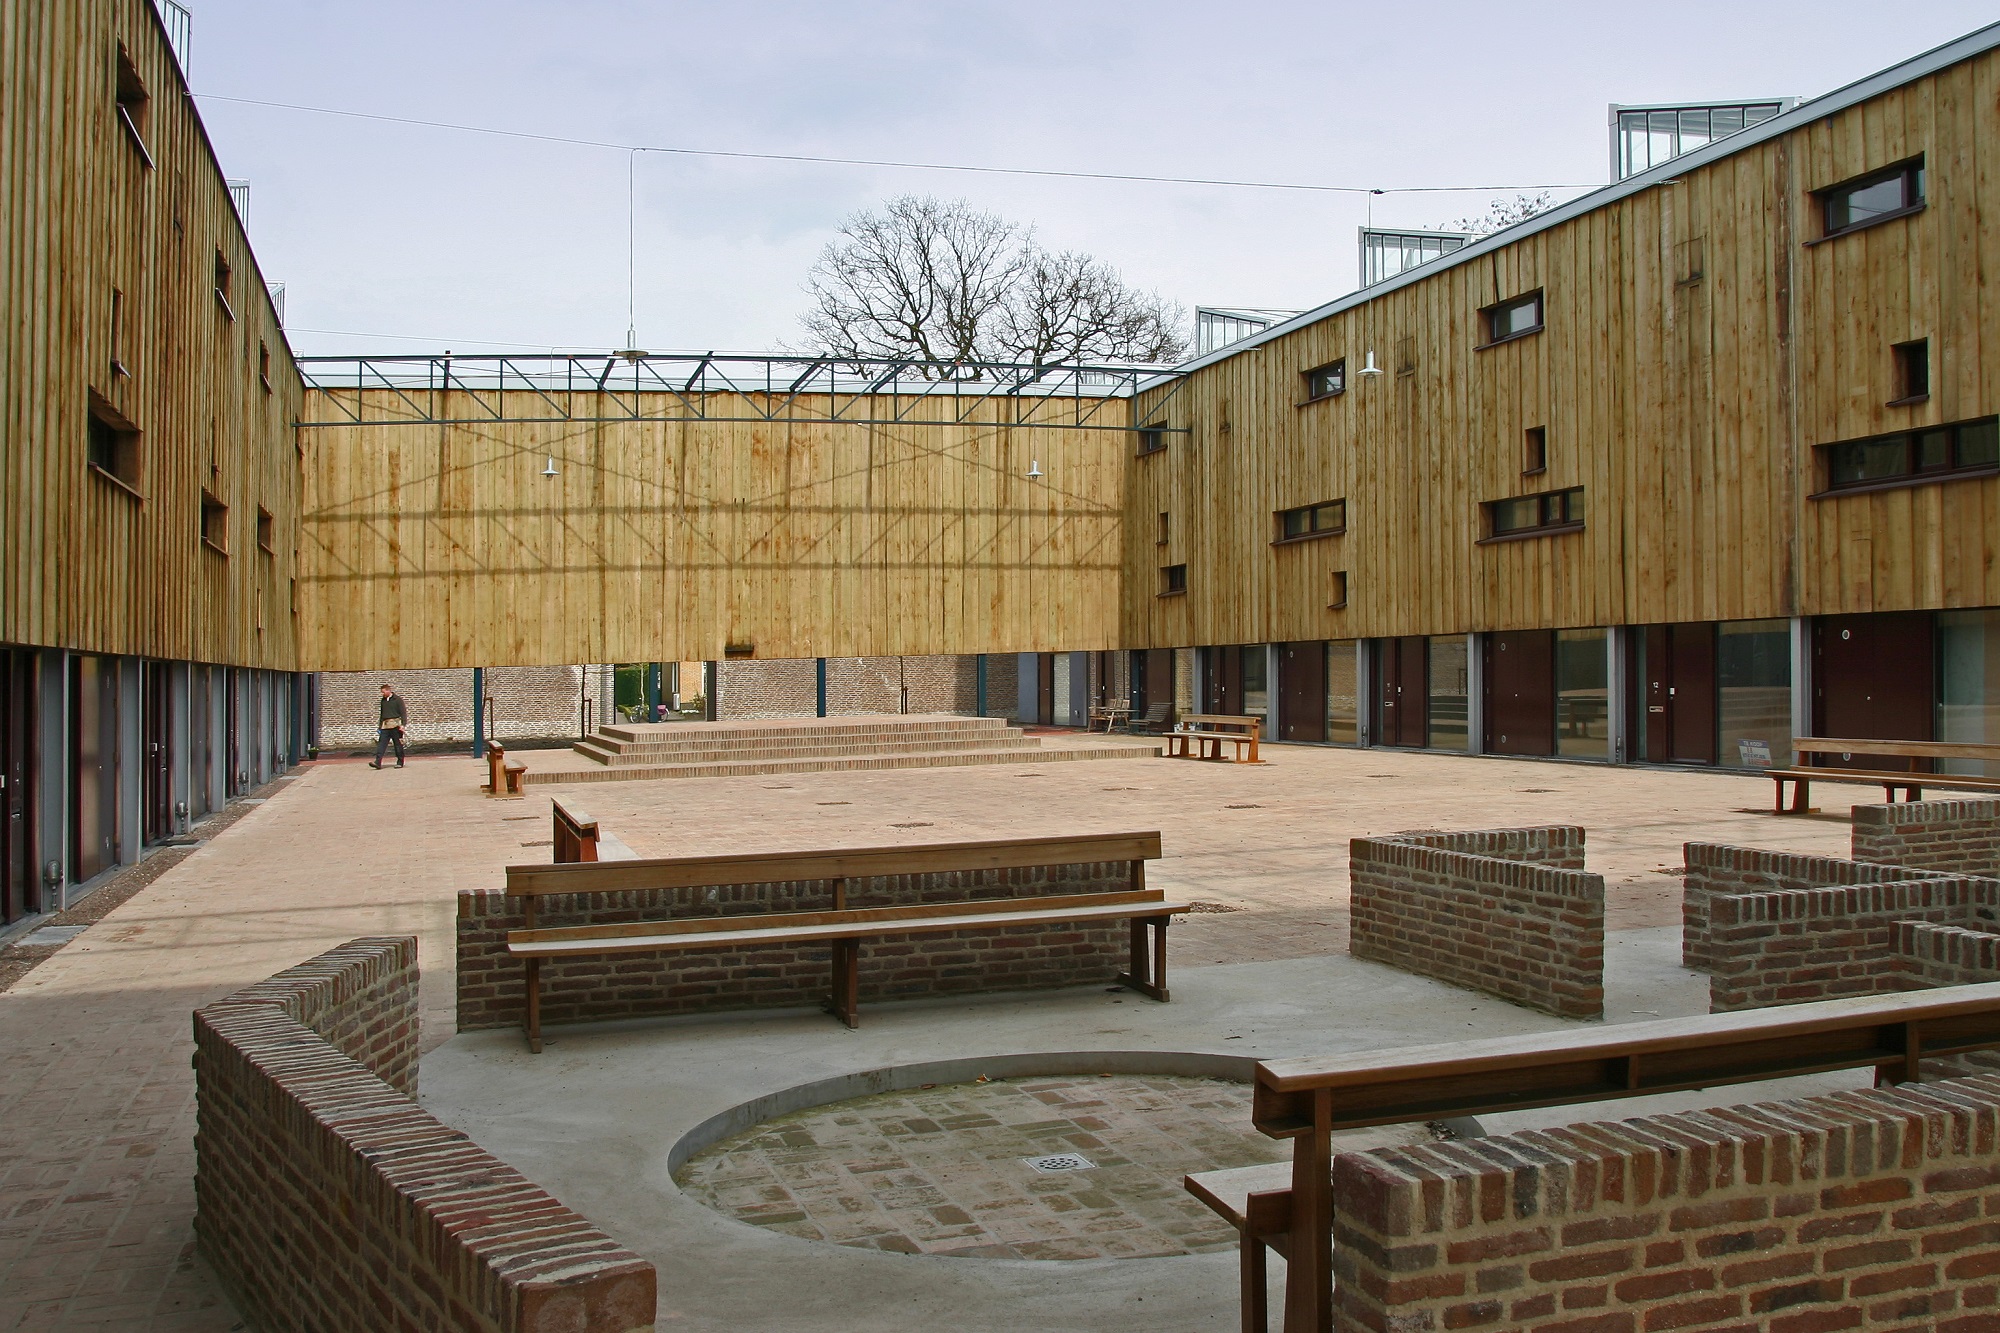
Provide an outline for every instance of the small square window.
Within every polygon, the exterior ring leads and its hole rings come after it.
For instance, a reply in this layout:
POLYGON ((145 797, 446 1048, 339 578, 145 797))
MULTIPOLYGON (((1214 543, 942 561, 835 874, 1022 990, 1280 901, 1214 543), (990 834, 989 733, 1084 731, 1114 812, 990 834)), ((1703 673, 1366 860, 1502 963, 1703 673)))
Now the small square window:
POLYGON ((1344 358, 1305 372, 1306 402, 1312 402, 1338 396, 1345 392, 1345 363, 1344 358))
POLYGON ((227 529, 228 506, 211 492, 204 490, 201 497, 200 520, 200 539, 202 543, 219 554, 228 554, 227 529))
POLYGON ((1165 428, 1141 428, 1137 431, 1138 441, 1137 453, 1142 455, 1156 453, 1162 451, 1167 447, 1165 428))
POLYGON ((1542 291, 1538 290, 1485 308, 1481 312, 1485 323, 1486 346, 1539 332, 1544 328, 1544 304, 1542 291))
POLYGON ((1157 515, 1156 545, 1168 545, 1170 526, 1170 518, 1168 513, 1162 512, 1157 515))
POLYGON ((1930 363, 1928 339, 1920 339, 1895 345, 1891 348, 1895 363, 1897 395, 1892 404, 1911 404, 1927 400, 1930 393, 1930 363))
POLYGON ((1346 570, 1336 570, 1331 572, 1329 598, 1328 605, 1330 609, 1344 608, 1348 601, 1348 575, 1346 570))
POLYGON ((1160 567, 1160 588, 1159 592, 1160 596, 1183 594, 1187 589, 1187 566, 1183 563, 1160 567))
POLYGON ((136 496, 142 480, 141 431, 99 395, 91 393, 88 400, 87 443, 87 464, 97 474, 109 479, 136 496))
POLYGON ((269 554, 275 554, 275 521, 272 513, 260 505, 257 512, 257 543, 260 549, 269 554))
POLYGON ((1828 238, 1915 212, 1925 205, 1925 175, 1924 160, 1921 156, 1817 192, 1822 215, 1823 238, 1828 238))
POLYGON ((236 317, 231 301, 231 292, 233 276, 232 269, 223 251, 219 248, 215 251, 214 264, 214 290, 216 298, 222 310, 233 323, 236 317))
POLYGON ((1538 426, 1527 429, 1525 433, 1525 443, 1523 475, 1537 475, 1547 470, 1547 428, 1538 426))

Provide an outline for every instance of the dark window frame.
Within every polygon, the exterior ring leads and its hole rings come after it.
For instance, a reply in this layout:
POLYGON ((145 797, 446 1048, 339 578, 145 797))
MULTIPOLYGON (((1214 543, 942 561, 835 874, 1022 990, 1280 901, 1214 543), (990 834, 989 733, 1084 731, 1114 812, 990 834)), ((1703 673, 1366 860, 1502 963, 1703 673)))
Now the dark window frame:
POLYGON ((267 340, 259 339, 258 366, 258 377, 264 393, 268 395, 272 393, 273 389, 270 377, 270 350, 267 340))
POLYGON ((1547 471, 1547 426, 1527 427, 1524 432, 1524 459, 1523 476, 1541 475, 1547 471))
POLYGON ((1539 287, 1484 307, 1480 308, 1482 342, 1478 345, 1481 349, 1498 346, 1542 333, 1546 328, 1546 289, 1539 287), (1532 326, 1500 335, 1495 334, 1496 320, 1502 314, 1530 304, 1535 308, 1535 321, 1532 326))
POLYGON ((233 278, 233 269, 224 250, 218 246, 215 252, 214 285, 214 294, 222 311, 232 323, 236 321, 236 314, 230 300, 233 278))
POLYGON ((1156 546, 1168 546, 1170 533, 1170 512, 1162 511, 1157 514, 1156 546))
POLYGON ((228 545, 228 504, 204 487, 200 496, 198 524, 198 535, 201 545, 226 558, 230 553, 228 545))
POLYGON ((257 508, 256 525, 256 542, 259 549, 264 553, 275 556, 275 516, 264 506, 260 504, 257 508))
POLYGON ((1927 207, 1926 155, 1919 153, 1896 163, 1811 191, 1818 215, 1821 234, 1806 244, 1815 245, 1921 212, 1927 207), (1837 197, 1850 194, 1898 178, 1903 182, 1903 204, 1897 208, 1837 227, 1832 224, 1832 208, 1837 197))
POLYGON ((86 463, 89 471, 130 497, 143 502, 143 432, 105 399, 93 391, 87 401, 87 433, 86 463))
POLYGON ((1907 406, 1927 402, 1930 397, 1930 361, 1929 338, 1925 337, 1891 345, 1897 380, 1897 397, 1889 401, 1888 406, 1907 406))
POLYGON ((1579 532, 1585 529, 1585 518, 1571 516, 1584 511, 1583 500, 1585 486, 1571 486, 1548 491, 1484 502, 1486 535, 1478 540, 1479 545, 1579 532), (1501 507, 1529 501, 1538 502, 1539 520, 1534 524, 1502 529, 1498 526, 1501 507))
POLYGON ((1345 357, 1342 357, 1301 372, 1305 385, 1305 397, 1297 406, 1302 407, 1342 396, 1346 391, 1345 357), (1318 382, 1323 375, 1335 380, 1335 387, 1322 390, 1318 382))
POLYGON ((1136 456, 1146 456, 1166 451, 1167 447, 1167 429, 1163 427, 1138 427, 1136 431, 1137 439, 1136 456))
POLYGON ((145 138, 144 131, 149 120, 151 95, 123 42, 117 45, 114 72, 114 103, 115 113, 130 142, 140 155, 147 169, 152 171, 156 165, 145 138))
POLYGON ((1815 446, 1822 489, 1808 496, 1815 500, 2000 475, 2000 461, 1961 463, 1964 434, 1969 428, 1991 426, 2000 432, 2000 417, 1989 416, 1815 446), (1849 481, 1835 480, 1835 450, 1857 446, 1880 445, 1900 441, 1904 450, 1904 470, 1890 475, 1849 481), (1920 454, 1923 436, 1942 431, 1950 432, 1951 464, 1924 468, 1920 454))
POLYGON ((1187 564, 1183 562, 1159 567, 1161 587, 1156 595, 1161 597, 1186 595, 1187 589, 1187 564))
POLYGON ((1331 570, 1328 609, 1343 609, 1347 607, 1349 598, 1349 583, 1348 570, 1331 570))
POLYGON ((1270 544, 1274 546, 1290 545, 1344 535, 1347 530, 1346 498, 1342 497, 1273 512, 1276 536, 1270 544), (1330 509, 1339 507, 1338 524, 1326 527, 1317 526, 1321 511, 1330 509), (1288 532, 1289 520, 1302 514, 1306 519, 1306 526, 1299 532, 1288 532))

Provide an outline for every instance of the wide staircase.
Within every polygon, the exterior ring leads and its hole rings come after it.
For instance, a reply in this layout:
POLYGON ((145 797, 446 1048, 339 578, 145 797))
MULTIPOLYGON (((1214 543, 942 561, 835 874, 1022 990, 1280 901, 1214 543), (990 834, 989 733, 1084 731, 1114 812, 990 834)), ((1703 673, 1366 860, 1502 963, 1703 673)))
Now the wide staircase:
POLYGON ((757 775, 797 772, 1056 762, 1155 757, 1159 747, 1141 742, 1045 745, 1002 719, 936 714, 821 719, 782 719, 738 722, 633 724, 607 727, 572 748, 603 767, 529 773, 529 784, 757 775))

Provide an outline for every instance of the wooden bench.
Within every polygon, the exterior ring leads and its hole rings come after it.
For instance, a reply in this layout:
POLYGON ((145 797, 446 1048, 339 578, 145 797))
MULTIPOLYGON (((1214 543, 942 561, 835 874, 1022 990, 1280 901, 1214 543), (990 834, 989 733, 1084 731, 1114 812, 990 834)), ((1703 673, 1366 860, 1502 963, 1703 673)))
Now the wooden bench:
POLYGON ((1116 725, 1128 723, 1133 713, 1127 700, 1118 700, 1101 705, 1093 706, 1090 711, 1087 730, 1096 730, 1101 722, 1104 733, 1108 735, 1116 725))
POLYGON ((1939 774, 1917 767, 1941 759, 2000 761, 2000 744, 1802 737, 1793 740, 1794 767, 1767 771, 1776 784, 1774 813, 1785 814, 1785 786, 1793 783, 1793 802, 1789 813, 1801 814, 1809 812, 1809 790, 1812 782, 1840 782, 1883 786, 1886 802, 1895 803, 1900 790, 1908 801, 1920 800, 1924 786, 1977 791, 2000 791, 2000 778, 1939 774), (1809 764, 1805 755, 1848 757, 1855 754, 1908 760, 1907 768, 1850 769, 1809 764))
POLYGON ((851 1028, 857 1026, 861 941, 882 936, 1120 920, 1130 921, 1130 962, 1119 983, 1159 1001, 1166 1002, 1166 928, 1171 915, 1188 911, 1189 904, 1167 901, 1162 891, 1144 889, 1144 864, 1161 856, 1158 832, 789 853, 775 853, 508 867, 505 893, 525 899, 524 928, 507 932, 507 952, 525 962, 524 1028, 531 1051, 540 1051, 540 964, 546 959, 765 945, 827 944, 831 949, 828 1009, 851 1028), (833 905, 827 910, 540 928, 537 921, 537 901, 543 896, 830 880, 833 905), (847 885, 850 880, 1122 861, 1130 863, 1130 891, 919 904, 881 908, 848 908, 847 885))
POLYGON ((1309 1333, 1331 1327, 1332 1135, 1338 1131, 1683 1091, 1847 1069, 1875 1068, 1877 1084, 1916 1081, 1921 1059, 2000 1047, 2000 982, 1888 996, 1860 997, 1736 1013, 1628 1024, 1593 1031, 1527 1035, 1334 1057, 1266 1061, 1257 1065, 1252 1122, 1267 1136, 1295 1140, 1291 1163, 1188 1176, 1185 1187, 1239 1230, 1243 1330, 1265 1333, 1265 1249, 1286 1257, 1285 1333, 1309 1333))
POLYGON ((557 864, 577 864, 604 861, 637 859, 636 853, 614 835, 602 830, 598 820, 579 807, 560 798, 553 800, 553 862, 557 864))
POLYGON ((522 779, 527 770, 525 764, 506 760, 504 748, 497 743, 489 742, 486 749, 486 760, 489 770, 489 779, 481 788, 490 795, 504 797, 520 797, 524 795, 522 779))
POLYGON ((1258 750, 1263 719, 1254 716, 1188 714, 1168 733, 1169 743, 1167 757, 1222 761, 1222 745, 1231 743, 1235 748, 1233 762, 1260 764, 1258 750))
POLYGON ((1143 716, 1128 717, 1126 728, 1128 734, 1159 734, 1169 729, 1170 725, 1169 718, 1172 707, 1171 703, 1162 702, 1149 705, 1143 716))

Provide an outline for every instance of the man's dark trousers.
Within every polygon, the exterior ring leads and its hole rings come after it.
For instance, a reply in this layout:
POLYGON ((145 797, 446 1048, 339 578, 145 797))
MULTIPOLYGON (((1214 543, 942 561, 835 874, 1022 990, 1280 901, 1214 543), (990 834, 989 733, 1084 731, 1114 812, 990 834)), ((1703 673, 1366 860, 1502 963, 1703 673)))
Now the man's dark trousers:
POLYGON ((375 766, 380 767, 388 747, 393 744, 398 766, 403 766, 405 752, 402 728, 379 728, 378 733, 378 746, 375 766))

